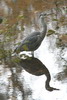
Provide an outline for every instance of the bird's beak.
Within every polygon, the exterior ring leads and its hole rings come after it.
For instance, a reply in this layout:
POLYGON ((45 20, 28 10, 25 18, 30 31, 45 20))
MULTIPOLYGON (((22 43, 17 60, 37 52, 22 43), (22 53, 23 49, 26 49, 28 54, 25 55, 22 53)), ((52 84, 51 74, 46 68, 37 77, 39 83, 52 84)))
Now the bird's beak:
POLYGON ((54 14, 55 13, 48 13, 47 16, 54 14))
POLYGON ((39 15, 39 19, 42 15, 45 17, 49 16, 50 15, 55 14, 53 13, 47 13, 49 14, 45 13, 43 13, 39 15))

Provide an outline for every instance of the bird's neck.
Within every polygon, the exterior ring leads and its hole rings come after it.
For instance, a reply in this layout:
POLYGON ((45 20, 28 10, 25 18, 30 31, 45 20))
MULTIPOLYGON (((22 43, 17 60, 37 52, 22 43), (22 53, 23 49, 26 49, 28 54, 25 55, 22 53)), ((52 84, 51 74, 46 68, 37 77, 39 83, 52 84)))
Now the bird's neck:
POLYGON ((45 86, 46 90, 50 91, 50 92, 54 90, 59 90, 59 89, 51 87, 50 84, 51 76, 49 75, 48 74, 45 86))
POLYGON ((46 34, 47 28, 46 21, 45 23, 44 18, 41 19, 42 27, 42 33, 41 31, 42 35, 41 33, 41 38, 44 38, 46 34))
POLYGON ((46 76, 47 78, 45 86, 48 91, 50 87, 50 82, 51 78, 50 74, 47 74, 46 76))

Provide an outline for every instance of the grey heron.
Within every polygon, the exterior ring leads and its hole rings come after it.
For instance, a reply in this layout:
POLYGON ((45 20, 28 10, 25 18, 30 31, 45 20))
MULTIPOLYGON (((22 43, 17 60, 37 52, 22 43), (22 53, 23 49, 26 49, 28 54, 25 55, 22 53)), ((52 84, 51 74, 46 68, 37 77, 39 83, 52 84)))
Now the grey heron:
POLYGON ((34 32, 23 40, 20 44, 21 45, 18 45, 14 51, 14 54, 16 51, 17 54, 23 51, 31 51, 33 56, 33 53, 40 45, 46 34, 47 28, 46 22, 44 20, 45 16, 49 14, 42 14, 44 13, 40 14, 40 17, 39 18, 41 19, 42 27, 42 29, 43 27, 42 32, 34 32))

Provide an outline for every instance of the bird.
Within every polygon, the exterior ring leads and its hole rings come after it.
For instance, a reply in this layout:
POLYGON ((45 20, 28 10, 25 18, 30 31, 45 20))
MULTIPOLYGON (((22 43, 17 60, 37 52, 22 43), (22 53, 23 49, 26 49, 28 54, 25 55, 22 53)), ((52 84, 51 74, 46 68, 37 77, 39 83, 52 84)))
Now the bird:
POLYGON ((27 56, 29 57, 26 59, 20 59, 20 62, 18 63, 20 67, 21 66, 23 68, 29 73, 36 76, 46 75, 47 79, 46 78, 45 86, 46 90, 50 91, 50 92, 54 90, 59 90, 59 89, 51 87, 50 85, 51 77, 50 73, 46 66, 37 58, 27 56))
POLYGON ((45 21, 44 20, 44 19, 47 14, 45 12, 43 15, 43 13, 39 15, 40 20, 41 18, 42 28, 43 28, 41 32, 34 32, 32 33, 23 40, 22 41, 20 44, 21 45, 19 45, 15 48, 14 53, 18 53, 17 54, 23 51, 31 51, 32 56, 34 56, 34 52, 37 48, 38 50, 38 48, 41 44, 41 43, 45 36, 47 31, 47 26, 45 21))

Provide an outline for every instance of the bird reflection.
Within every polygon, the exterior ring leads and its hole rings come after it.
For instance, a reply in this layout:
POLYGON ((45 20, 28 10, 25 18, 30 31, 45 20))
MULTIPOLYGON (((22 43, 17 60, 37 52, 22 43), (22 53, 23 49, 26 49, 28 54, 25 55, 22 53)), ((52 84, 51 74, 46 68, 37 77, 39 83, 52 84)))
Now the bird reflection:
POLYGON ((50 73, 48 69, 46 67, 39 59, 32 57, 28 57, 28 59, 21 59, 20 61, 20 65, 28 72, 32 74, 37 76, 44 75, 45 74, 47 78, 45 83, 45 87, 48 91, 59 90, 59 89, 54 88, 50 86, 50 82, 51 78, 50 73))

